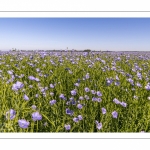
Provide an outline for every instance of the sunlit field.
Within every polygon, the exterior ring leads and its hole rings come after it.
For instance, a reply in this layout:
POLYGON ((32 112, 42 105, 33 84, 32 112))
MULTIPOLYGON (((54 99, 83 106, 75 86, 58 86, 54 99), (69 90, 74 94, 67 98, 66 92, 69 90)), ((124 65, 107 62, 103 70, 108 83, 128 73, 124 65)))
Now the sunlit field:
POLYGON ((0 52, 0 128, 0 132, 149 132, 150 130, 150 52, 72 52, 68 51, 62 52, 41 52, 37 51, 29 52, 11 52, 0 52))

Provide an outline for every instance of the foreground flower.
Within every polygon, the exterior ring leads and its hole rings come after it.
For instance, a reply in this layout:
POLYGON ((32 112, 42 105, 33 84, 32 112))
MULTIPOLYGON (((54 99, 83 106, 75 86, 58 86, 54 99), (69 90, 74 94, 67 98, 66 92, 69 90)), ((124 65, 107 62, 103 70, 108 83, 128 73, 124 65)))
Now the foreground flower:
POLYGON ((73 111, 67 108, 66 110, 66 114, 70 115, 71 117, 73 115, 73 111))
POLYGON ((50 88, 54 88, 54 85, 52 84, 50 84, 50 88))
POLYGON ((31 76, 29 76, 28 79, 31 80, 35 80, 35 77, 31 76))
POLYGON ((65 96, 63 95, 65 94, 60 94, 59 98, 65 100, 66 100, 65 96))
POLYGON ((89 92, 90 90, 87 86, 85 89, 85 92, 89 92))
POLYGON ((84 96, 86 100, 89 100, 89 96, 87 95, 84 96))
POLYGON ((50 103, 50 105, 54 105, 56 102, 56 100, 52 100, 48 103, 50 103))
POLYGON ((99 131, 102 127, 102 123, 99 123, 97 120, 96 122, 96 126, 99 131))
POLYGON ((14 119, 16 114, 16 111, 12 109, 11 109, 7 112, 6 111, 6 116, 7 120, 9 115, 10 120, 14 119))
POLYGON ((77 90, 72 90, 71 93, 71 95, 75 96, 77 94, 76 91, 77 90))
POLYGON ((96 91, 95 90, 91 90, 92 95, 93 94, 96 94, 96 91))
POLYGON ((78 87, 79 87, 79 83, 75 83, 74 85, 78 87))
POLYGON ((28 128, 28 127, 30 123, 24 119, 20 119, 22 120, 18 120, 18 123, 21 128, 28 128))
POLYGON ((54 93, 52 92, 49 93, 51 94, 49 95, 54 96, 54 93))
POLYGON ((85 97, 81 96, 80 95, 79 100, 84 100, 84 98, 85 97))
POLYGON ((85 77, 87 79, 91 78, 90 77, 88 72, 85 77))
POLYGON ((127 105, 125 102, 121 102, 120 105, 122 105, 124 107, 128 106, 127 105))
POLYGON ((112 114, 113 118, 117 118, 118 117, 118 113, 115 111, 113 111, 112 114))
POLYGON ((146 90, 150 90, 150 85, 148 83, 145 87, 146 90))
POLYGON ((102 108, 102 114, 106 114, 106 109, 104 108, 102 108))
POLYGON ((65 129, 68 130, 72 129, 71 128, 71 126, 69 125, 65 125, 65 129))
POLYGON ((24 96, 24 100, 28 101, 29 99, 29 97, 25 94, 24 96))
POLYGON ((39 95, 37 94, 35 95, 36 99, 39 95))
POLYGON ((97 96, 102 96, 102 93, 99 91, 97 91, 97 96))
POLYGON ((35 81, 38 81, 36 82, 40 81, 39 78, 35 78, 35 81))
POLYGON ((119 104, 120 104, 120 101, 118 99, 114 98, 113 101, 114 103, 119 104))
POLYGON ((9 70, 6 72, 11 75, 13 74, 13 71, 9 70))
POLYGON ((31 106, 33 110, 36 110, 37 107, 35 106, 37 105, 33 105, 31 106))
POLYGON ((82 109, 83 105, 82 107, 82 104, 78 104, 77 107, 78 109, 82 109))
POLYGON ((34 112, 33 114, 32 112, 32 117, 33 121, 42 120, 42 115, 38 112, 34 112))
POLYGON ((74 118, 73 119, 74 122, 78 122, 79 120, 80 119, 76 117, 74 118))
POLYGON ((25 86, 24 85, 24 84, 18 81, 14 84, 13 83, 12 90, 17 91, 25 86))
POLYGON ((78 119, 80 120, 84 120, 83 119, 81 115, 78 115, 78 119))

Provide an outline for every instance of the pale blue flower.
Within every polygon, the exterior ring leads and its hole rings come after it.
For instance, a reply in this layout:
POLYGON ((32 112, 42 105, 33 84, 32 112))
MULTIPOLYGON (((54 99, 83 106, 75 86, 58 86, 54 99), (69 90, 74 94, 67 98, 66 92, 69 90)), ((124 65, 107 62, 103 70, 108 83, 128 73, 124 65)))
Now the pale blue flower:
POLYGON ((32 117, 33 121, 42 120, 42 115, 38 112, 34 112, 33 114, 32 112, 32 117))
POLYGON ((98 98, 94 97, 93 96, 92 101, 97 101, 97 99, 98 98))
POLYGON ((88 72, 85 77, 87 79, 91 78, 90 77, 88 72))
POLYGON ((97 96, 102 96, 102 93, 99 91, 97 91, 97 96))
POLYGON ((99 131, 102 127, 102 123, 99 123, 97 120, 96 122, 96 126, 99 131))
POLYGON ((101 102, 103 100, 101 98, 97 98, 97 102, 101 102))
POLYGON ((29 99, 29 97, 25 94, 24 96, 24 100, 28 101, 29 99))
POLYGON ((120 104, 120 101, 118 99, 114 98, 113 101, 114 103, 119 104, 120 104))
POLYGON ((52 100, 48 103, 50 103, 50 105, 54 105, 56 102, 56 100, 52 100))
POLYGON ((66 114, 70 115, 71 116, 72 116, 74 112, 71 110, 67 108, 66 110, 66 114))
POLYGON ((12 90, 17 91, 25 86, 24 85, 24 84, 18 81, 14 84, 13 83, 12 90))
POLYGON ((74 85, 78 87, 79 87, 79 83, 75 83, 74 85))
POLYGON ((82 107, 82 104, 78 104, 77 107, 78 109, 82 109, 83 105, 82 107))
POLYGON ((150 85, 148 83, 145 87, 146 90, 150 90, 150 85))
POLYGON ((30 123, 24 119, 20 119, 22 120, 18 120, 18 123, 21 128, 28 128, 28 127, 30 123))
POLYGON ((89 92, 90 90, 87 86, 85 89, 85 92, 89 92))
POLYGON ((31 76, 29 76, 28 79, 31 80, 35 80, 35 77, 31 76))
POLYGON ((7 120, 9 115, 10 120, 13 120, 15 118, 16 112, 15 110, 11 109, 7 112, 6 111, 6 116, 7 120))
POLYGON ((40 81, 39 78, 35 78, 35 81, 39 82, 40 81))
POLYGON ((113 118, 117 118, 118 116, 118 112, 114 111, 112 113, 113 118))
POLYGON ((74 122, 78 122, 79 120, 80 119, 76 117, 74 118, 73 119, 74 122))
POLYGON ((120 105, 124 106, 122 107, 127 107, 127 104, 125 102, 121 102, 120 105))
POLYGON ((13 75, 13 71, 8 70, 7 73, 11 75, 13 75))
POLYGON ((65 129, 68 130, 72 129, 71 128, 71 125, 65 125, 65 129))
POLYGON ((37 107, 35 106, 37 105, 33 105, 31 106, 33 110, 36 110, 37 107))
POLYGON ((54 96, 54 93, 52 92, 49 93, 51 94, 49 95, 54 96))
POLYGON ((65 100, 66 100, 65 96, 63 95, 65 94, 60 94, 59 98, 65 100))
POLYGON ((50 88, 54 88, 54 85, 52 84, 50 84, 50 88))
POLYGON ((71 93, 71 95, 75 96, 77 94, 76 90, 72 90, 71 93))
POLYGON ((95 90, 91 90, 92 95, 93 94, 96 94, 96 91, 95 90))
POLYGON ((85 97, 81 96, 80 95, 79 100, 84 100, 84 98, 85 97))
POLYGON ((84 96, 86 100, 89 100, 89 96, 87 95, 84 96))
POLYGON ((102 108, 102 114, 106 114, 106 109, 104 108, 102 108))
POLYGON ((39 95, 37 94, 35 95, 36 99, 39 95))
POLYGON ((82 115, 78 115, 78 119, 80 120, 83 120, 82 115))

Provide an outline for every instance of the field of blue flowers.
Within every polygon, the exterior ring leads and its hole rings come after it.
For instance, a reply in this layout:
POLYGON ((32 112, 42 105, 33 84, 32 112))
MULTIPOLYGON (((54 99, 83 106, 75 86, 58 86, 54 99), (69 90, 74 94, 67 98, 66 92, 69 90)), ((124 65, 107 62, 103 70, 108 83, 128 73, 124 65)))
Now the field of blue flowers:
POLYGON ((146 52, 76 52, 72 51, 58 52, 42 52, 38 51, 28 52, 15 52, 10 51, 6 52, 0 52, 0 132, 149 132, 150 130, 150 53, 146 52))

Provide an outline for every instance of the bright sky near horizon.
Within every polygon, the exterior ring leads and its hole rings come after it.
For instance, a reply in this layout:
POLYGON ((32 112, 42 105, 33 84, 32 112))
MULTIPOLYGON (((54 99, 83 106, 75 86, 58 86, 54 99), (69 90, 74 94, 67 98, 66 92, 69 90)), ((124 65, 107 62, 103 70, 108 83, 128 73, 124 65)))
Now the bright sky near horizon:
POLYGON ((122 51, 150 51, 150 18, 0 18, 0 50, 10 50, 14 48, 21 50, 54 50, 52 49, 61 50, 65 50, 68 46, 68 49, 85 50, 83 49, 99 50, 122 51))

